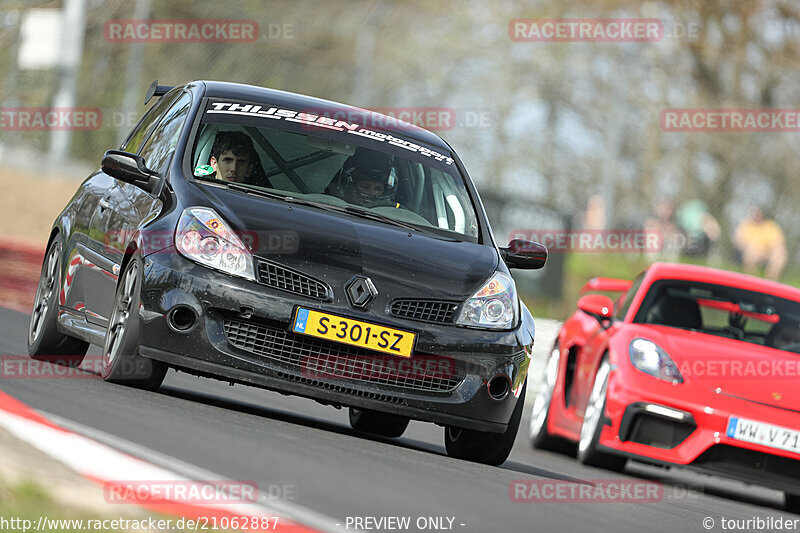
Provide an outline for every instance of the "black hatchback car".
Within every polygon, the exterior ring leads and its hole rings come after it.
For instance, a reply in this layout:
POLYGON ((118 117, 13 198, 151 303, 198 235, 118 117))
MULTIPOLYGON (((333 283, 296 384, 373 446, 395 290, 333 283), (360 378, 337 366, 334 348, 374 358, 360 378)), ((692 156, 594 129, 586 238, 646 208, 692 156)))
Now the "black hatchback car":
POLYGON ((66 354, 73 364, 82 360, 90 342, 103 346, 102 375, 107 381, 154 389, 161 385, 168 368, 311 398, 329 405, 350 407, 350 422, 356 430, 388 437, 400 437, 411 418, 444 425, 446 450, 452 456, 494 465, 506 461, 520 423, 535 327, 527 307, 519 300, 508 268, 542 268, 548 251, 536 243, 513 241, 505 249, 497 246, 474 185, 452 148, 435 134, 381 114, 305 96, 232 83, 195 81, 176 88, 152 84, 145 101, 159 97, 120 148, 106 152, 101 168, 85 181, 53 225, 31 318, 28 345, 32 358, 66 354))

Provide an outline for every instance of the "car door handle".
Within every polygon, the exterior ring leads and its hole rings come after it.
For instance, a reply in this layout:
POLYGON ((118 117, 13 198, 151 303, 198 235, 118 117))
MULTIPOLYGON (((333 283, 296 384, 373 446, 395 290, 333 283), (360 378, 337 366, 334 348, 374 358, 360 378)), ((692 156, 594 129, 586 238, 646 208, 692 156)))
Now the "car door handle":
POLYGON ((98 204, 102 211, 110 207, 109 201, 108 198, 103 198, 99 200, 98 204))

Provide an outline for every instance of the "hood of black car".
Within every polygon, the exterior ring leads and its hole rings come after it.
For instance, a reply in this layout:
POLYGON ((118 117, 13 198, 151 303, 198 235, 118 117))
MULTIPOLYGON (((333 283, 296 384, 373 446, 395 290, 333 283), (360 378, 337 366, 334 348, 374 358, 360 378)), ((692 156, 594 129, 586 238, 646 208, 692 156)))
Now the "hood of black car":
POLYGON ((295 269, 324 281, 336 289, 358 274, 370 277, 379 291, 390 298, 403 297, 465 299, 471 296, 499 266, 499 255, 493 246, 453 240, 421 231, 410 231, 400 227, 347 214, 260 197, 233 190, 197 185, 199 190, 208 202, 243 238, 255 256, 295 269))

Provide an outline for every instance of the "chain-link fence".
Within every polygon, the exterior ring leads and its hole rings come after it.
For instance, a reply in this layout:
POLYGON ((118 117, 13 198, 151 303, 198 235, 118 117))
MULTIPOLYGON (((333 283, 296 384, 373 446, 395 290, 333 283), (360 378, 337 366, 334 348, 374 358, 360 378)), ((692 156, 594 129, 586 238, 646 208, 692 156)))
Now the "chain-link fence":
POLYGON ((194 79, 215 79, 262 85, 384 110, 413 109, 413 120, 440 133, 460 153, 480 189, 572 215, 575 227, 613 229, 659 228, 679 232, 669 248, 650 257, 683 258, 725 266, 736 265, 735 229, 756 204, 783 229, 788 250, 788 271, 795 269, 800 233, 800 181, 793 175, 800 166, 800 133, 795 106, 800 99, 800 11, 793 1, 673 3, 618 1, 564 3, 547 0, 437 4, 419 1, 359 0, 238 1, 196 4, 155 0, 75 0, 28 2, 0 1, 0 59, 3 118, 0 140, 3 164, 13 164, 21 146, 40 164, 58 167, 65 157, 96 166, 105 150, 116 145, 143 112, 142 97, 152 79, 171 85, 194 79), (657 21, 661 32, 650 40, 568 38, 547 38, 546 20, 583 20, 594 33, 600 20, 612 18, 657 21), (778 122, 731 125, 732 111, 752 109, 787 111, 778 122), (706 116, 684 115, 699 108, 706 116), (55 118, 40 114, 58 108, 55 118), (725 119, 727 127, 712 122, 725 119))

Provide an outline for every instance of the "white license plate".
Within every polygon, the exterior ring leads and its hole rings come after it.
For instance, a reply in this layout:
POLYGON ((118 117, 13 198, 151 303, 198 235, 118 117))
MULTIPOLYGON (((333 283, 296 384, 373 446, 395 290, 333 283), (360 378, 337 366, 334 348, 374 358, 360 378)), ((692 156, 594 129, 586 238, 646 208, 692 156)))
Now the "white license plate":
POLYGON ((730 417, 728 423, 726 434, 730 438, 763 445, 772 448, 784 450, 800 454, 800 431, 793 429, 783 427, 736 417, 730 417))

